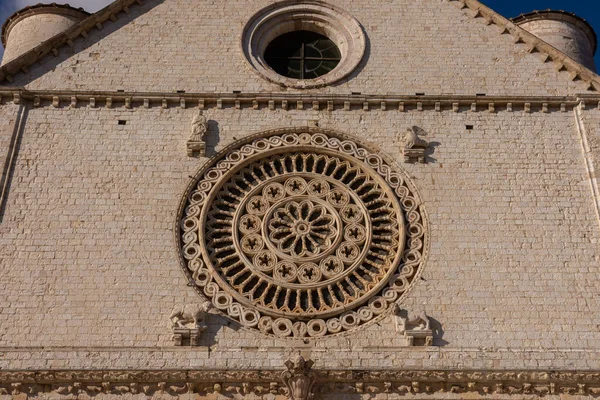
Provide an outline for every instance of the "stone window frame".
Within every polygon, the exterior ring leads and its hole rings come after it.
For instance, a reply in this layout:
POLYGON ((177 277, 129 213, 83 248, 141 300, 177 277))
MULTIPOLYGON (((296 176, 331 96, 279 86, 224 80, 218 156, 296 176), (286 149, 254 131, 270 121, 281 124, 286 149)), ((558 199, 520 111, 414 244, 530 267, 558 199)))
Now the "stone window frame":
POLYGON ((244 28, 241 40, 241 48, 244 58, 252 70, 264 79, 282 86, 297 89, 305 89, 316 88, 330 85, 347 77, 355 70, 364 57, 367 44, 366 36, 362 26, 356 19, 346 12, 336 7, 321 1, 313 0, 300 3, 294 0, 287 0, 275 3, 261 10, 252 17, 244 28), (326 36, 337 45, 341 53, 341 61, 331 72, 317 78, 304 80, 289 78, 278 74, 270 68, 264 57, 265 50, 272 40, 283 34, 301 30, 312 31, 326 36))

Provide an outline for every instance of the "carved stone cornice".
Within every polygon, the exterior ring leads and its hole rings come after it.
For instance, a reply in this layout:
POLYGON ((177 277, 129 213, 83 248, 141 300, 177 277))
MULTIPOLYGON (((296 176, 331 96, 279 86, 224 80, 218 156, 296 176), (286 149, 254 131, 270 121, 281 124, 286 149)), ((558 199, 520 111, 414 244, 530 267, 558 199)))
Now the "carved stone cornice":
POLYGON ((489 112, 508 111, 532 113, 537 112, 567 112, 584 102, 588 108, 600 108, 600 95, 584 94, 573 96, 510 96, 462 95, 386 95, 353 93, 349 94, 263 93, 186 93, 160 92, 141 92, 46 90, 29 90, 19 87, 0 88, 0 102, 17 104, 30 101, 33 107, 74 108, 123 108, 127 109, 162 108, 234 109, 273 110, 342 111, 361 110, 366 111, 375 110, 395 112, 416 111, 489 112))
MULTIPOLYGON (((316 378, 315 393, 359 394, 363 393, 432 394, 447 393, 459 395, 465 393, 484 395, 494 394, 543 396, 553 394, 590 395, 600 395, 600 371, 564 371, 524 370, 518 371, 484 370, 478 371, 444 370, 322 370, 313 370, 316 378)), ((160 394, 176 397, 180 395, 193 393, 203 395, 216 393, 229 394, 286 394, 286 388, 281 382, 281 369, 275 370, 248 370, 244 371, 222 370, 173 370, 151 371, 118 370, 38 371, 0 371, 0 394, 27 394, 33 396, 43 393, 53 393, 59 395, 90 394, 123 394, 127 393, 151 395, 160 394)))

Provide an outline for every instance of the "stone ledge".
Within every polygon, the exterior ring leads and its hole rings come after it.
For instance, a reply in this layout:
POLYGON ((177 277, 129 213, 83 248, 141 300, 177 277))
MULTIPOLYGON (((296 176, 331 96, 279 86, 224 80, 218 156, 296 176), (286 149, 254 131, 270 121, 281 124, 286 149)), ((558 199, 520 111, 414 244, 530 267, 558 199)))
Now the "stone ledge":
POLYGON ((466 112, 478 112, 495 113, 503 111, 532 113, 537 112, 566 112, 581 104, 588 104, 588 108, 600 108, 600 95, 585 94, 574 96, 497 96, 480 94, 471 96, 463 95, 346 94, 337 95, 303 94, 224 93, 121 92, 71 91, 32 91, 21 88, 0 88, 0 103, 11 103, 31 102, 33 107, 74 108, 118 108, 133 109, 164 108, 232 109, 275 110, 338 111, 376 111, 403 112, 407 111, 466 112))

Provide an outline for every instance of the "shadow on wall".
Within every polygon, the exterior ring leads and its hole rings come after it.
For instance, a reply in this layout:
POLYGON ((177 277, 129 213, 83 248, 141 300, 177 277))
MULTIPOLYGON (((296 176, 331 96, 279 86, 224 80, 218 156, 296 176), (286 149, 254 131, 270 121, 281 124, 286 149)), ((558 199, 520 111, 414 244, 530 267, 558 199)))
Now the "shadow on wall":
POLYGON ((332 87, 336 87, 341 86, 346 84, 350 81, 355 78, 362 72, 369 61, 371 53, 371 42, 367 32, 361 24, 361 28, 363 31, 365 38, 365 51, 362 59, 356 68, 346 77, 330 85, 332 87))
POLYGON ((441 323, 437 320, 433 318, 429 317, 430 323, 430 327, 433 333, 433 347, 443 347, 449 344, 449 342, 443 339, 443 338, 445 332, 443 328, 441 323))
POLYGON ((114 22, 109 19, 103 25, 102 30, 94 29, 88 32, 89 37, 79 39, 75 41, 75 46, 72 48, 65 44, 59 48, 59 54, 56 58, 51 54, 48 55, 38 63, 29 68, 29 73, 15 77, 18 86, 24 86, 51 71, 58 65, 64 62, 74 55, 84 51, 99 41, 119 30, 136 18, 145 14, 166 0, 149 0, 140 5, 131 8, 130 14, 119 13, 119 19, 114 22))
POLYGON ((206 320, 208 328, 200 337, 199 342, 199 346, 211 348, 218 344, 217 337, 222 330, 228 328, 236 332, 241 329, 240 325, 218 314, 211 313, 206 316, 206 320))
POLYGON ((214 120, 208 120, 208 130, 206 140, 206 157, 214 157, 217 153, 216 148, 220 141, 220 130, 219 123, 214 120))
MULTIPOLYGON (((428 146, 425 150, 425 159, 426 163, 437 163, 437 159, 432 156, 435 152, 437 147, 442 143, 433 141, 434 142, 428 142, 428 146)), ((427 137, 427 132, 422 128, 417 126, 413 126, 412 128, 419 138, 427 137)))

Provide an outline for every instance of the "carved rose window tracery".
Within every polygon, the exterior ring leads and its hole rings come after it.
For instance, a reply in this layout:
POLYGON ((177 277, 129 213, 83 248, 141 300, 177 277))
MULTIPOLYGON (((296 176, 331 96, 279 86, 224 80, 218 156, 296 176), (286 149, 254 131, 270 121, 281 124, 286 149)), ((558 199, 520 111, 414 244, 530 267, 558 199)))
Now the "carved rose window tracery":
POLYGON ((407 292, 424 261, 425 240, 424 217, 415 193, 404 174, 396 172, 379 156, 348 140, 328 135, 324 132, 305 129, 246 140, 222 153, 200 172, 190 187, 180 211, 178 239, 182 250, 184 269, 194 286, 222 312, 245 326, 281 337, 318 337, 352 330, 379 317, 407 292))

